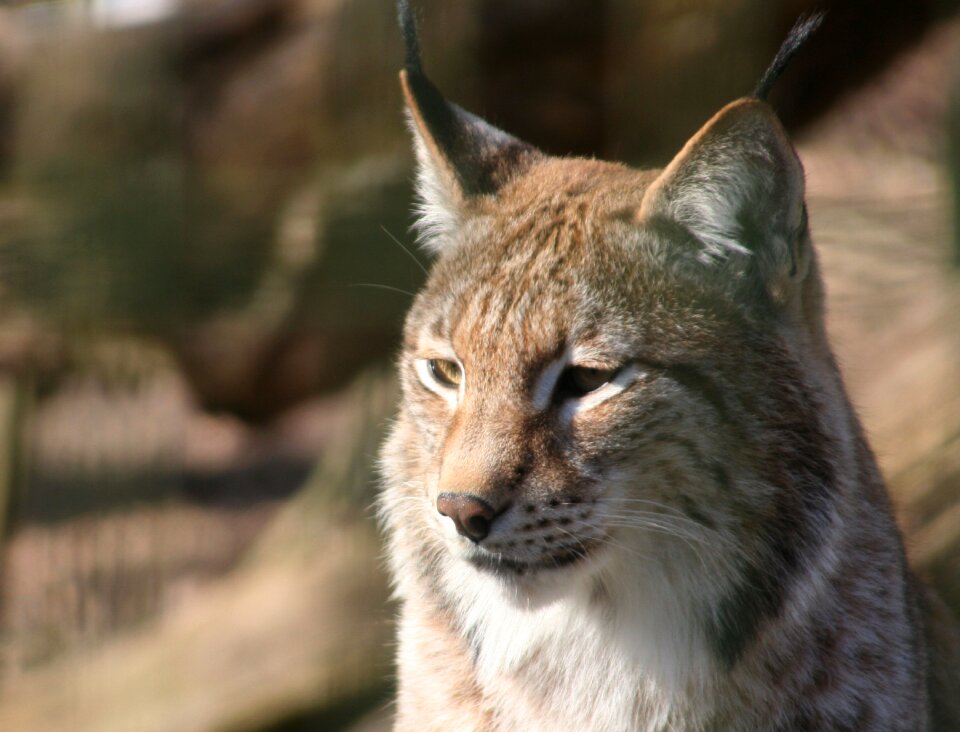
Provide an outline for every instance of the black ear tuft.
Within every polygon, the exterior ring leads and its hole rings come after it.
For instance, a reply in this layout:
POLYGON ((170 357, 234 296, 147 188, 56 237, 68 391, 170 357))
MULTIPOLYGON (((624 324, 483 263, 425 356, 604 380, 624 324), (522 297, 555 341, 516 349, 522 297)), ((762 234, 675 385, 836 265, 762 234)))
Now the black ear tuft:
POLYGON ((401 84, 415 138, 415 147, 419 163, 418 191, 421 215, 417 227, 425 244, 436 247, 456 229, 479 197, 494 194, 544 155, 534 147, 506 133, 447 100, 423 71, 415 18, 409 0, 396 0, 398 18, 405 45, 405 68, 400 74, 401 84))
POLYGON ((805 44, 821 25, 825 15, 822 11, 806 17, 801 16, 793 26, 771 63, 764 73, 754 92, 754 96, 759 99, 765 100, 778 79, 794 56, 805 44))
POLYGON ((408 0, 397 0, 396 4, 399 23, 405 46, 405 69, 413 73, 422 74, 422 60, 415 16, 408 0))

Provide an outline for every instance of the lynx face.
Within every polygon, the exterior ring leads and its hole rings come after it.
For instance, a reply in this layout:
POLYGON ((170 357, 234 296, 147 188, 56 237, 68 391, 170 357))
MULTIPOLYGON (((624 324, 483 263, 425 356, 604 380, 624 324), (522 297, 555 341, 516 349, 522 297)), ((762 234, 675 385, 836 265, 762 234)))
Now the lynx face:
MULTIPOLYGON (((596 574, 612 556, 646 561, 669 573, 697 566, 717 576, 742 576, 744 566, 764 565, 753 574, 780 571, 759 522, 791 508, 807 511, 817 501, 775 490, 792 476, 819 481, 818 468, 794 456, 797 444, 819 450, 829 440, 819 428, 814 405, 797 396, 819 378, 800 365, 820 346, 819 291, 806 235, 800 165, 771 112, 759 101, 736 102, 713 118, 665 171, 638 171, 610 163, 550 158, 467 114, 438 100, 425 78, 404 77, 421 160, 422 234, 437 256, 432 275, 408 316, 400 365, 404 397, 401 418, 387 451, 387 471, 394 484, 386 498, 389 520, 416 545, 424 568, 452 560, 522 589, 547 576, 582 570, 596 574), (435 133, 429 119, 456 113, 478 138, 465 148, 462 134, 447 140, 435 133), (782 451, 785 463, 757 468, 756 454, 782 451)), ((726 588, 704 602, 721 602, 726 588)))
POLYGON ((542 161, 506 190, 455 240, 445 246, 427 286, 409 315, 401 364, 406 414, 415 433, 406 435, 406 450, 416 468, 421 517, 443 537, 444 550, 484 571, 512 579, 528 574, 557 571, 596 558, 626 541, 621 534, 641 528, 662 545, 664 535, 682 537, 717 531, 729 519, 718 505, 731 499, 730 453, 736 446, 724 437, 725 402, 736 403, 717 387, 743 369, 742 353, 729 353, 734 369, 723 370, 723 346, 747 342, 753 315, 729 302, 729 293, 696 273, 713 265, 698 263, 694 243, 663 226, 639 225, 628 213, 638 209, 652 176, 612 165, 574 161, 542 161))

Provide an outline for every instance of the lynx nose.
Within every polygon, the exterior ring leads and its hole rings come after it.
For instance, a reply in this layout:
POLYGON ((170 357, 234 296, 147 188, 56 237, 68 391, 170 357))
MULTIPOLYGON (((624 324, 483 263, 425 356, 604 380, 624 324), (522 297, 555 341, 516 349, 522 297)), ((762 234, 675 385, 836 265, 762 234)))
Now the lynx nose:
POLYGON ((461 493, 451 493, 447 492, 439 495, 437 499, 437 508, 440 514, 452 519, 459 534, 475 542, 481 541, 489 534, 492 522, 496 515, 494 508, 484 500, 472 495, 461 493))

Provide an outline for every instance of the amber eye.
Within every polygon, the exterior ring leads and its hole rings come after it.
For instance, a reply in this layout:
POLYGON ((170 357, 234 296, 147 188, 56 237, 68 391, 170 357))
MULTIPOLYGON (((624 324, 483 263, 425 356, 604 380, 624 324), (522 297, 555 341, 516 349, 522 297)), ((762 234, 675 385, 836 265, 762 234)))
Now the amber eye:
POLYGON ((557 396, 561 398, 578 398, 596 390, 608 383, 615 377, 620 369, 608 369, 578 366, 571 366, 564 370, 558 382, 557 389, 557 396))
POLYGON ((443 359, 428 359, 428 366, 431 376, 440 384, 446 387, 453 388, 459 386, 462 380, 462 372, 460 366, 455 362, 443 359))

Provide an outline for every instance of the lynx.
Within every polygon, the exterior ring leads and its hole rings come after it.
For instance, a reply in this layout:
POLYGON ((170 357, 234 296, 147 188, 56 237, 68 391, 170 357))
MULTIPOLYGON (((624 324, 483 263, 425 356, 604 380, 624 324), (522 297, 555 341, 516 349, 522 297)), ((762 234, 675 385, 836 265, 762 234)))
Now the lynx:
POLYGON ((400 607, 397 730, 517 731, 734 730, 960 730, 953 662, 938 659, 954 636, 932 617, 944 612, 911 573, 881 476, 847 396, 825 333, 823 287, 808 231, 802 165, 764 95, 816 22, 798 24, 753 96, 732 102, 707 122, 663 170, 636 170, 621 164, 549 156, 447 101, 424 73, 411 8, 397 3, 408 51, 401 80, 419 164, 419 237, 436 258, 427 283, 408 313, 399 365, 403 402, 382 455, 385 484, 381 508, 400 607))

